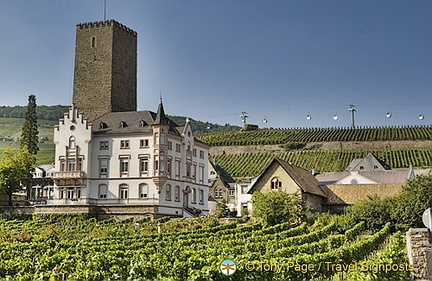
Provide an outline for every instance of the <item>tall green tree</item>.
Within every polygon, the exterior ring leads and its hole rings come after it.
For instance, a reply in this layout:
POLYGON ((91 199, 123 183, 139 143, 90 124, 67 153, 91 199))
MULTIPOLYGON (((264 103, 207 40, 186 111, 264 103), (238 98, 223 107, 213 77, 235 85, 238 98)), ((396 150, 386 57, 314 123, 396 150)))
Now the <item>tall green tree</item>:
POLYGON ((407 181, 399 195, 394 198, 394 203, 390 211, 392 219, 398 230, 407 230, 410 228, 424 227, 422 220, 422 214, 427 208, 432 207, 432 173, 427 175, 420 175, 412 179, 407 181))
POLYGON ((38 128, 36 108, 36 95, 30 95, 28 99, 28 103, 26 112, 24 117, 25 119, 22 129, 21 140, 20 138, 21 147, 26 146, 28 150, 31 154, 36 155, 39 149, 38 144, 38 128))
POLYGON ((25 146, 14 152, 7 148, 3 151, 2 157, 0 161, 0 191, 8 195, 8 202, 11 207, 12 204, 12 194, 15 192, 21 191, 24 185, 30 174, 30 172, 36 160, 35 155, 31 154, 26 146, 25 146))
POLYGON ((259 221, 264 225, 275 225, 284 222, 297 222, 302 220, 306 213, 306 209, 300 195, 296 194, 289 194, 279 189, 278 191, 265 193, 258 192, 254 192, 252 196, 252 201, 253 205, 252 212, 253 217, 259 221))

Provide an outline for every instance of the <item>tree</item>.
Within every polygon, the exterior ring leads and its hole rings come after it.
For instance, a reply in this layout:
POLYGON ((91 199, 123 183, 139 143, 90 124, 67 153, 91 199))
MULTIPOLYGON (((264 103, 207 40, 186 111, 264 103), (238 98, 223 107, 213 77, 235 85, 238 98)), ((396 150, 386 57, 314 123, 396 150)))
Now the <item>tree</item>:
POLYGON ((36 155, 39 149, 38 146, 38 126, 37 122, 36 103, 36 99, 35 95, 29 95, 28 101, 27 110, 25 114, 25 120, 22 128, 22 132, 20 142, 22 147, 26 146, 28 150, 31 154, 36 155))
POLYGON ((360 222, 365 221, 367 229, 369 229, 375 232, 381 230, 386 223, 391 221, 391 217, 390 212, 393 207, 394 203, 394 198, 380 198, 376 195, 374 196, 370 196, 369 199, 356 201, 353 205, 347 208, 346 213, 349 220, 355 224, 360 222))
POLYGON ((8 197, 8 202, 11 207, 12 204, 12 194, 21 190, 24 185, 25 180, 28 179, 30 171, 35 162, 35 156, 29 152, 26 145, 15 152, 12 152, 8 147, 3 152, 2 157, 0 161, 0 191, 6 193, 8 197))
POLYGON ((397 195, 392 197, 382 198, 375 196, 370 197, 366 200, 357 201, 347 209, 347 215, 350 221, 356 222, 365 221, 368 229, 377 231, 383 227, 387 222, 391 222, 392 226, 397 230, 406 231, 410 228, 424 227, 422 221, 422 214, 424 210, 432 206, 432 174, 427 175, 421 175, 407 182, 402 188, 401 192, 397 195))
POLYGON ((230 211, 227 204, 225 199, 223 199, 221 203, 218 204, 217 217, 220 218, 228 217, 230 213, 230 211))
POLYGON ((432 207, 432 173, 427 175, 421 175, 409 181, 404 185, 402 190, 399 195, 396 196, 395 201, 391 209, 391 216, 398 230, 407 230, 410 228, 424 227, 422 221, 422 214, 427 208, 432 207))
POLYGON ((254 192, 252 196, 252 204, 253 202, 252 214, 254 218, 261 221, 264 226, 273 225, 284 222, 296 222, 300 221, 304 218, 306 209, 301 198, 298 194, 289 194, 279 189, 277 192, 267 192, 269 193, 254 192))

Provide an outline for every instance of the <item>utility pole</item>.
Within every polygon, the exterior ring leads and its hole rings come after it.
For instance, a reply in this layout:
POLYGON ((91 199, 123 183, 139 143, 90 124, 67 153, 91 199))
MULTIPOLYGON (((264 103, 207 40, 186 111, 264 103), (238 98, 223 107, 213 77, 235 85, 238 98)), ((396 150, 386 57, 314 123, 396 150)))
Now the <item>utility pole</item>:
POLYGON ((351 112, 351 126, 354 130, 355 126, 355 121, 354 114, 357 110, 356 111, 355 105, 353 105, 351 104, 349 109, 347 110, 351 112))
POLYGON ((103 16, 105 22, 106 20, 106 0, 104 0, 103 11, 103 16))
POLYGON ((240 118, 241 118, 243 123, 246 124, 247 123, 247 119, 249 116, 248 117, 247 112, 242 112, 241 116, 240 114, 240 118))

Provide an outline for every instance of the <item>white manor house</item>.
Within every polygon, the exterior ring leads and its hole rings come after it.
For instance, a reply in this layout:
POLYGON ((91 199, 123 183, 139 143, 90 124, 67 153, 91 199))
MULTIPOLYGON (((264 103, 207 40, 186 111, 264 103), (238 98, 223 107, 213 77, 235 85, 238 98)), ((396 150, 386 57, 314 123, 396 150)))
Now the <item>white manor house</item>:
POLYGON ((155 217, 166 215, 173 216, 194 216, 208 213, 208 156, 209 146, 197 140, 194 136, 188 118, 184 126, 178 126, 165 115, 162 98, 156 113, 151 111, 136 111, 136 32, 113 20, 90 23, 78 24, 75 59, 73 105, 54 128, 55 156, 54 189, 52 198, 46 204, 66 207, 85 206, 95 208, 102 213, 128 213, 136 215, 149 215, 155 217))

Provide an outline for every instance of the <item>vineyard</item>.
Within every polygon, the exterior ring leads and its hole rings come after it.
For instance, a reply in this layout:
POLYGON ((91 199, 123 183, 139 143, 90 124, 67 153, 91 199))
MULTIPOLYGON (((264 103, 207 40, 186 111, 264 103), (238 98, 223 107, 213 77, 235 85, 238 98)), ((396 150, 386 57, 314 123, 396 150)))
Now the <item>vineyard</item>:
POLYGON ((366 230, 364 222, 354 225, 343 226, 335 222, 326 223, 318 221, 310 224, 305 223, 297 225, 285 223, 265 228, 255 223, 238 227, 235 222, 221 225, 213 217, 204 217, 193 219, 158 220, 120 221, 110 220, 99 222, 91 218, 66 217, 50 221, 43 217, 35 217, 29 220, 0 220, 0 259, 0 278, 12 280, 34 280, 39 279, 64 280, 239 280, 327 280, 333 276, 354 276, 359 280, 369 280, 373 277, 379 280, 409 280, 409 269, 403 235, 395 232, 392 236, 389 223, 375 233, 366 230), (236 272, 230 277, 223 275, 220 269, 221 262, 226 259, 230 259, 236 262, 236 272), (350 269, 337 267, 351 265, 350 269), (384 266, 377 269, 378 264, 384 266))
POLYGON ((305 143, 312 142, 358 141, 387 141, 410 140, 432 140, 432 126, 401 126, 399 127, 380 127, 338 128, 302 128, 280 129, 262 129, 254 131, 236 132, 216 132, 197 134, 198 138, 212 146, 226 146, 282 144, 292 142, 301 142, 305 143))
POLYGON ((407 168, 411 165, 418 167, 428 167, 432 166, 432 148, 410 148, 408 149, 386 149, 364 150, 303 150, 274 153, 252 153, 234 154, 216 155, 210 156, 210 161, 222 166, 227 173, 234 177, 247 177, 259 175, 271 161, 275 157, 285 160, 303 168, 309 170, 313 169, 320 172, 333 172, 344 171, 353 159, 365 157, 368 152, 372 152, 390 165, 392 169, 401 168, 407 168))

